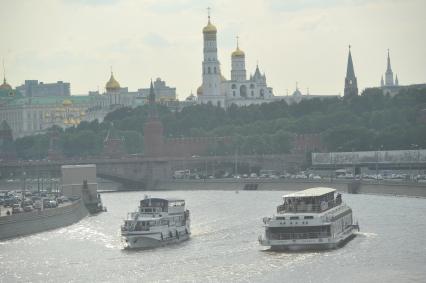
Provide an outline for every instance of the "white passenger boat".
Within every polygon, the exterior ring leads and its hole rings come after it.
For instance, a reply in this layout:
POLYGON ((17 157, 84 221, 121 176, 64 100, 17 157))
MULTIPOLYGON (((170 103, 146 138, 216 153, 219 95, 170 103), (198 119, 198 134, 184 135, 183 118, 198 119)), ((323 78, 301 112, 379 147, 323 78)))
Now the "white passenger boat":
POLYGON ((189 210, 185 210, 185 201, 181 199, 161 198, 153 198, 145 197, 140 203, 138 211, 128 214, 127 218, 121 228, 121 233, 125 248, 152 248, 172 243, 177 243, 189 239, 190 235, 190 217, 189 210))
POLYGON ((331 249, 339 247, 355 236, 354 230, 359 228, 358 224, 354 225, 351 208, 342 202, 341 194, 337 193, 336 197, 334 196, 336 190, 331 188, 317 187, 289 194, 283 197, 283 203, 277 207, 277 214, 272 217, 266 217, 263 219, 265 230, 264 234, 258 237, 260 244, 264 246, 270 246, 272 250, 290 250, 323 249, 331 249))

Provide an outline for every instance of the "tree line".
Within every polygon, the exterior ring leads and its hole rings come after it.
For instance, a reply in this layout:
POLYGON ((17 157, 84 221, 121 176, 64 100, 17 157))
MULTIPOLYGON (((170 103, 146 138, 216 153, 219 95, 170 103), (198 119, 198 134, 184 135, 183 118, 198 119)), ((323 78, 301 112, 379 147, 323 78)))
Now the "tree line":
MULTIPOLYGON (((293 149, 293 137, 298 134, 321 134, 322 142, 329 151, 388 150, 419 148, 426 148, 426 117, 423 117, 426 107, 426 88, 412 88, 402 89, 399 94, 393 97, 382 94, 382 90, 374 88, 365 90, 360 96, 350 99, 336 98, 324 99, 316 98, 289 105, 283 101, 238 107, 233 105, 226 109, 208 104, 189 106, 178 112, 173 112, 163 105, 157 105, 158 116, 163 123, 166 137, 203 137, 226 136, 231 138, 229 143, 217 145, 209 150, 209 154, 229 154, 237 151, 241 154, 263 154, 288 153, 293 149)), ((121 108, 108 114, 100 124, 97 120, 90 122, 83 121, 77 126, 68 128, 64 130, 58 127, 53 128, 58 137, 58 147, 66 157, 93 156, 102 154, 104 138, 112 127, 116 135, 123 138, 125 151, 130 154, 143 152, 143 124, 148 119, 149 106, 145 105, 134 108, 121 108)), ((40 159, 46 157, 49 149, 49 134, 44 134, 19 138, 14 141, 18 157, 26 159, 40 159)))

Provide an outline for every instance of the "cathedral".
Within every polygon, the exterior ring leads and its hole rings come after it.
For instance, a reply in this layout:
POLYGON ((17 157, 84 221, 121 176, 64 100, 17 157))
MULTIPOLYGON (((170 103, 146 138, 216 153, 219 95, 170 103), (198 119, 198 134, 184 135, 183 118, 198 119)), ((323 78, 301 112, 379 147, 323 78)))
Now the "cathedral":
POLYGON ((252 75, 247 80, 247 74, 245 66, 245 54, 240 48, 237 40, 236 50, 231 53, 231 72, 230 80, 226 79, 221 72, 220 63, 218 59, 217 42, 217 28, 211 22, 209 14, 207 24, 203 29, 203 35, 204 43, 202 69, 202 84, 197 90, 198 103, 210 103, 222 107, 228 107, 233 104, 240 106, 275 101, 272 88, 267 86, 265 74, 260 72, 258 65, 252 75))
POLYGON ((389 95, 393 96, 397 94, 398 94, 400 89, 398 77, 396 74, 394 80, 393 72, 391 66, 391 62, 390 58, 389 49, 388 48, 387 57, 387 68, 385 74, 385 80, 384 80, 382 75, 380 84, 384 95, 389 95))

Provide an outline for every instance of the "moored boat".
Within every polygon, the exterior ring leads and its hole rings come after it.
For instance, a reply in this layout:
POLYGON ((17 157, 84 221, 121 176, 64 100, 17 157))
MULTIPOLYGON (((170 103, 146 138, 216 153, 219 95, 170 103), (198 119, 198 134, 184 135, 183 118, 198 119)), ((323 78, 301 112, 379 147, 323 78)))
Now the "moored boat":
POLYGON ((283 203, 277 207, 277 214, 272 217, 266 217, 263 219, 265 231, 263 235, 259 236, 259 243, 264 246, 269 246, 274 250, 295 250, 318 249, 332 249, 341 246, 355 236, 354 231, 359 228, 358 224, 353 223, 352 209, 343 202, 340 193, 335 197, 335 189, 329 188, 319 187, 297 192, 283 196, 283 203))
POLYGON ((129 249, 136 248, 153 248, 173 243, 177 243, 189 239, 190 235, 190 211, 185 209, 185 201, 181 199, 163 198, 153 198, 145 197, 140 203, 139 210, 128 214, 126 219, 121 227, 121 233, 124 247, 129 249))

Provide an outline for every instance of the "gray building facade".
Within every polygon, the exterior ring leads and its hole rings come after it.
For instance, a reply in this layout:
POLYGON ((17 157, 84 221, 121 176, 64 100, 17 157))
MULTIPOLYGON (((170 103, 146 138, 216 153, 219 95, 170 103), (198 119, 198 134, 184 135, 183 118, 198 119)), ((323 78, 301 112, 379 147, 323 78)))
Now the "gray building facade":
POLYGON ((56 83, 44 83, 37 80, 25 80, 24 84, 15 88, 20 92, 27 97, 36 97, 59 96, 70 96, 70 83, 61 81, 57 81, 56 83))

